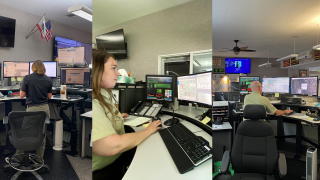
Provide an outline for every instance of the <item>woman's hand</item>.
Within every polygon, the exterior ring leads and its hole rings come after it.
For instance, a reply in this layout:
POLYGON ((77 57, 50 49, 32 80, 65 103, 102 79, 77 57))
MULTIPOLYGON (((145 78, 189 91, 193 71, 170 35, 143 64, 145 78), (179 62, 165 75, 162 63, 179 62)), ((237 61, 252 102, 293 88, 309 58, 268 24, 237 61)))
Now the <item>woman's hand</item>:
POLYGON ((125 119, 130 116, 126 113, 123 113, 121 114, 124 119, 125 119))

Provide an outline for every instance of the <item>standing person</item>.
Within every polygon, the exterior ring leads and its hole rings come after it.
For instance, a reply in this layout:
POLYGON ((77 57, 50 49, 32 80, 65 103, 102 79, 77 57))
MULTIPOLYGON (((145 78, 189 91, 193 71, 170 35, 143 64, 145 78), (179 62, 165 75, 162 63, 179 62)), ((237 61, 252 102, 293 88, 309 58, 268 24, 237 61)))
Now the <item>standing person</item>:
MULTIPOLYGON (((32 64, 32 69, 33 73, 24 77, 20 88, 20 97, 22 98, 26 96, 26 103, 27 107, 26 111, 45 111, 48 118, 50 119, 50 114, 48 102, 48 99, 51 99, 52 95, 52 85, 53 85, 52 81, 49 77, 45 75, 46 70, 44 65, 42 61, 41 60, 37 60, 32 64)), ((40 147, 36 150, 36 154, 42 159, 44 154, 45 149, 46 137, 45 137, 43 141, 42 146, 40 147)), ((15 154, 20 154, 24 152, 22 151, 17 149, 15 154)), ((25 125, 29 122, 23 122, 23 126, 27 126, 25 125)), ((43 128, 43 133, 45 133, 45 124, 43 128)), ((41 162, 43 161, 39 160, 37 161, 41 162)))
POLYGON ((93 57, 93 78, 92 76, 93 84, 93 103, 92 101, 93 110, 92 125, 93 123, 92 138, 92 162, 93 180, 100 180, 111 179, 115 180, 122 179, 126 170, 127 165, 131 163, 133 156, 130 150, 134 148, 144 140, 160 128, 161 121, 154 121, 145 129, 141 131, 129 133, 125 131, 123 117, 127 118, 128 114, 121 114, 112 101, 112 95, 111 88, 115 86, 117 79, 120 75, 117 69, 117 64, 114 57, 106 52, 98 50, 93 57))

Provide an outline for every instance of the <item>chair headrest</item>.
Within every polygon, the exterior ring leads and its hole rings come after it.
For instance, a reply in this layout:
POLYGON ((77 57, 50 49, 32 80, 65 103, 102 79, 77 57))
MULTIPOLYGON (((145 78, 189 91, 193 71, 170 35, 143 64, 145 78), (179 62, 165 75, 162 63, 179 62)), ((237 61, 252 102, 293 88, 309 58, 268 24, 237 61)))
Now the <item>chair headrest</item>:
POLYGON ((266 118, 266 111, 264 106, 263 105, 249 104, 247 105, 246 105, 244 109, 244 113, 243 114, 245 119, 255 120, 264 119, 266 118))

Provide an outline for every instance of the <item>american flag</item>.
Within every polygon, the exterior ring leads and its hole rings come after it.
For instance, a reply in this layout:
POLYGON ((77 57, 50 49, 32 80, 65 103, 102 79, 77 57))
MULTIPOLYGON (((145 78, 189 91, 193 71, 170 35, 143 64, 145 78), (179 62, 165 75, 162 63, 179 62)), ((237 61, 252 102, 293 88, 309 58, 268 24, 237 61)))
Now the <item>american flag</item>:
POLYGON ((47 42, 52 39, 52 35, 51 26, 50 19, 49 21, 45 23, 46 29, 46 34, 45 39, 46 37, 47 42))

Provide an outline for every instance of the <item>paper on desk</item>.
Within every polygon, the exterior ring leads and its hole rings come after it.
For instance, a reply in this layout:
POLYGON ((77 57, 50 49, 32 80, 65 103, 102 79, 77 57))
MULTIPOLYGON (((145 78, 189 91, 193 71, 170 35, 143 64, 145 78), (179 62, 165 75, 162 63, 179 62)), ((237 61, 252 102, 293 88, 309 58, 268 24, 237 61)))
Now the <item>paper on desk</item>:
POLYGON ((15 77, 11 77, 11 81, 15 81, 15 77))
POLYGON ((204 124, 207 124, 211 119, 210 118, 206 116, 201 122, 204 124))
POLYGON ((150 120, 151 118, 142 117, 138 117, 138 118, 132 120, 124 123, 124 125, 132 126, 135 127, 146 122, 150 120))
POLYGON ((148 127, 150 123, 146 124, 141 125, 145 128, 147 128, 148 127))
POLYGON ((23 77, 17 77, 17 81, 23 81, 23 77))
POLYGON ((275 97, 279 97, 279 93, 275 93, 275 97))

